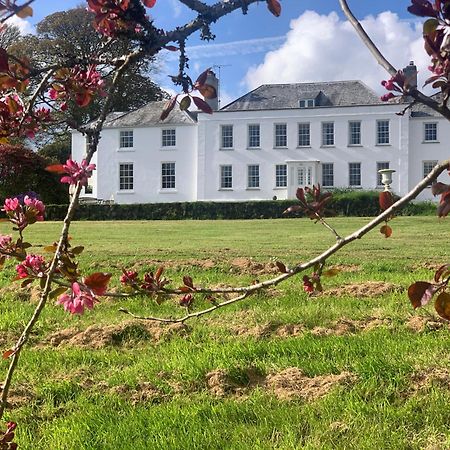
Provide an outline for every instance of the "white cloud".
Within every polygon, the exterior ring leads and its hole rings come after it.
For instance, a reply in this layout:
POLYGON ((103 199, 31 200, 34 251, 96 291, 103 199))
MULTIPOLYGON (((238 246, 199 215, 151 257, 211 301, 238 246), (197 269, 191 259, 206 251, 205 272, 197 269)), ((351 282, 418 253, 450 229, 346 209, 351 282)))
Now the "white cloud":
MULTIPOLYGON (((287 34, 285 43, 278 48, 266 54, 263 63, 248 70, 244 82, 247 88, 252 89, 264 83, 284 83, 360 79, 379 92, 383 92, 380 81, 389 77, 386 71, 378 65, 369 51, 358 38, 350 23, 341 20, 335 12, 324 16, 312 11, 306 11, 296 19, 292 20, 290 25, 291 29, 287 34)), ((389 61, 398 68, 406 66, 410 60, 414 60, 419 70, 419 87, 428 75, 429 60, 423 49, 422 37, 419 24, 400 20, 397 15, 391 12, 384 12, 375 17, 369 16, 362 21, 362 25, 378 47, 389 61)))
POLYGON ((177 0, 171 0, 170 2, 172 9, 174 18, 179 18, 182 12, 181 5, 177 0))
POLYGON ((31 23, 24 19, 19 18, 19 17, 15 15, 6 21, 7 24, 17 26, 20 31, 21 34, 23 35, 27 34, 31 34, 35 32, 33 25, 31 23))

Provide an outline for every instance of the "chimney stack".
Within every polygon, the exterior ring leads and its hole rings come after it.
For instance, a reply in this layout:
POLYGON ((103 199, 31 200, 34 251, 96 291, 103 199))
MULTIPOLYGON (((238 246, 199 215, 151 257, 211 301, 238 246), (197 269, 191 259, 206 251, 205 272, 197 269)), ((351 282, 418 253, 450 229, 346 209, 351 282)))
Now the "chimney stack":
POLYGON ((412 88, 417 88, 417 73, 418 73, 416 65, 415 66, 414 61, 410 61, 409 65, 404 68, 403 71, 404 74, 406 79, 406 86, 411 89, 412 88))
POLYGON ((217 111, 219 108, 219 81, 215 74, 212 70, 209 70, 207 75, 206 84, 208 84, 212 86, 216 89, 217 96, 215 98, 211 99, 205 99, 206 103, 211 107, 213 111, 217 111))

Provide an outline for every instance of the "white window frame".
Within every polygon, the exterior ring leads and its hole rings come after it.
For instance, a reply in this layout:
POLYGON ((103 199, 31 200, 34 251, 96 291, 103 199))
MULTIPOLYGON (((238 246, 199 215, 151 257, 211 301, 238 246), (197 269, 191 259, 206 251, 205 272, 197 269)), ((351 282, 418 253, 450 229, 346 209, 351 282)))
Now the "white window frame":
POLYGON ((287 164, 277 164, 275 167, 275 188, 282 189, 287 188, 287 164), (284 173, 280 173, 281 170, 284 173))
POLYGON ((361 146, 361 121, 357 120, 353 120, 348 122, 348 146, 361 146), (357 125, 357 130, 351 128, 355 125, 357 125))
POLYGON ((219 177, 220 175, 219 186, 219 190, 232 190, 233 188, 233 168, 231 164, 223 164, 225 165, 220 165, 220 169, 219 177), (223 172, 229 169, 230 171, 228 174, 223 172), (227 184, 226 186, 228 180, 230 181, 229 186, 227 184))
POLYGON ((134 130, 127 129, 125 130, 120 130, 119 133, 119 149, 122 151, 130 151, 134 150, 134 130))
POLYGON ((176 146, 176 128, 164 128, 162 129, 161 130, 161 147, 164 148, 175 148, 176 146))
POLYGON ((380 162, 376 162, 376 187, 378 188, 383 187, 382 181, 382 174, 379 173, 379 170, 388 169, 390 169, 390 161, 378 161, 380 162))
POLYGON ((362 166, 361 162, 349 162, 348 165, 348 173, 349 177, 348 179, 349 183, 349 187, 353 187, 357 188, 361 187, 362 177, 362 166), (355 176, 355 175, 352 171, 352 166, 354 166, 354 168, 358 167, 359 169, 358 173, 356 175, 359 176, 359 184, 357 183, 352 183, 352 177, 355 176))
POLYGON ((334 147, 335 145, 335 126, 334 121, 326 121, 321 123, 321 129, 322 147, 334 147), (331 126, 332 130, 332 133, 328 132, 330 131, 325 129, 330 126, 331 126))
POLYGON ((306 108, 311 108, 315 107, 315 99, 300 99, 299 102, 299 108, 303 109, 306 108))
POLYGON ((381 119, 376 121, 376 145, 382 146, 385 145, 390 145, 390 120, 388 119, 381 119), (387 124, 387 142, 386 139, 386 130, 381 129, 382 125, 383 124, 387 124))
POLYGON ((325 162, 323 163, 322 164, 322 186, 325 187, 334 187, 334 163, 330 162, 325 162), (332 178, 332 183, 330 184, 325 183, 325 178, 324 176, 325 168, 331 166, 331 174, 328 174, 328 176, 332 178))
POLYGON ((260 124, 254 123, 250 124, 248 124, 247 129, 247 148, 250 149, 260 149, 261 147, 261 129, 260 124))
POLYGON ((287 123, 275 123, 274 126, 274 148, 287 148, 288 146, 288 135, 287 131, 288 131, 287 123), (279 144, 278 140, 283 140, 284 144, 282 145, 279 144), (280 132, 281 127, 284 127, 284 132, 280 133, 279 130, 280 132))
POLYGON ((118 192, 134 192, 134 162, 119 162, 119 173, 118 188, 118 192), (131 176, 130 173, 130 166, 131 168, 131 176), (124 173, 126 169, 127 173, 124 173), (124 166, 128 166, 127 168, 124 166), (122 189, 122 185, 124 186, 122 189))
POLYGON ((222 124, 224 125, 220 125, 220 149, 225 150, 233 150, 234 148, 234 129, 233 125, 229 124, 222 124), (229 139, 231 144, 232 145, 224 145, 225 141, 225 139, 229 139), (226 130, 230 130, 232 132, 229 134, 225 135, 224 132, 226 130))
POLYGON ((176 190, 176 162, 174 161, 165 161, 161 162, 161 172, 160 170, 161 178, 161 191, 172 191, 176 190), (164 184, 168 182, 167 178, 164 177, 173 177, 173 185, 172 187, 172 182, 170 186, 164 186, 164 184), (165 171, 167 172, 167 167, 164 166, 169 165, 173 165, 173 174, 171 173, 164 173, 165 171))
POLYGON ((260 189, 260 165, 258 164, 251 164, 247 165, 247 189, 250 190, 256 190, 260 189), (252 169, 256 169, 255 173, 252 174, 251 171, 252 169))
POLYGON ((423 142, 426 143, 435 143, 439 142, 438 139, 438 123, 436 122, 424 122, 423 125, 423 142), (434 125, 434 130, 435 138, 433 139, 427 139, 427 126, 429 126, 430 125, 434 125))
POLYGON ((297 145, 299 148, 304 147, 311 147, 311 124, 308 122, 300 122, 302 123, 298 123, 297 130, 297 145), (301 143, 301 137, 306 141, 306 135, 308 144, 301 143), (307 134, 303 133, 303 131, 307 131, 307 134), (302 135, 300 132, 302 128, 302 135))
MULTIPOLYGON (((422 163, 422 179, 426 177, 438 163, 440 161, 436 160, 423 160, 422 163)), ((428 186, 431 186, 431 182, 430 185, 428 186)))

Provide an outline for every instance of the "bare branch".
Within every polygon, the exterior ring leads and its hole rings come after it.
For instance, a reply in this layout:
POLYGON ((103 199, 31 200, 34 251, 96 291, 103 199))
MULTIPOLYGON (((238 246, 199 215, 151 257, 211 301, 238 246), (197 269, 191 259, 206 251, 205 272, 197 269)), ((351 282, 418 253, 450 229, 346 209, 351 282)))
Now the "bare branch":
POLYGON ((185 5, 192 10, 197 12, 200 14, 205 14, 209 12, 210 8, 211 7, 207 5, 203 2, 198 0, 179 0, 180 2, 181 3, 185 5))

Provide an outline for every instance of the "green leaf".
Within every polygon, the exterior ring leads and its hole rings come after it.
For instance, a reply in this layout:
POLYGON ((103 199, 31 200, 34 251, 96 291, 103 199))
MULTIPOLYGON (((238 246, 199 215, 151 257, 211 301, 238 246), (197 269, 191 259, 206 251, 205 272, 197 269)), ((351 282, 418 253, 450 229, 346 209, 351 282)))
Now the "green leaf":
POLYGON ((66 287, 61 286, 53 290, 49 293, 49 298, 52 299, 58 297, 64 293, 69 289, 66 287))
POLYGON ((427 20, 426 20, 423 25, 423 33, 424 35, 428 35, 434 33, 436 30, 439 24, 439 21, 435 18, 431 18, 427 20))
POLYGON ((85 247, 83 246, 76 246, 78 247, 74 247, 71 251, 74 255, 78 255, 82 253, 83 252, 85 247))

